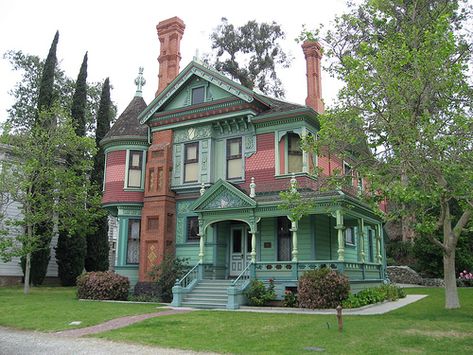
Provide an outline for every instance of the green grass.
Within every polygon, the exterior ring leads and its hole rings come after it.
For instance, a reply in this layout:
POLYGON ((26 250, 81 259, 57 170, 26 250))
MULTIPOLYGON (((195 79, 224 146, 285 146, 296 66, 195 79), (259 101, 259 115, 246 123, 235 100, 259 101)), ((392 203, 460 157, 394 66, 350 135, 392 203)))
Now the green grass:
POLYGON ((76 288, 54 287, 32 287, 30 294, 25 296, 21 287, 0 287, 0 325, 10 327, 43 331, 55 331, 90 326, 123 316, 155 312, 157 304, 130 304, 101 302, 79 301, 76 297, 76 288), (82 321, 80 326, 72 326, 67 325, 73 321, 82 321))
POLYGON ((397 354, 401 353, 440 354, 473 354, 473 289, 460 289, 462 309, 446 311, 443 307, 443 289, 434 289, 421 288, 406 290, 413 294, 429 294, 427 298, 395 311, 380 316, 344 316, 344 333, 338 333, 336 316, 315 315, 250 313, 217 311, 198 311, 184 314, 155 318, 123 328, 94 336, 118 341, 134 342, 173 348, 241 354, 287 354, 314 353, 304 349, 308 347, 320 347, 330 354, 397 354))

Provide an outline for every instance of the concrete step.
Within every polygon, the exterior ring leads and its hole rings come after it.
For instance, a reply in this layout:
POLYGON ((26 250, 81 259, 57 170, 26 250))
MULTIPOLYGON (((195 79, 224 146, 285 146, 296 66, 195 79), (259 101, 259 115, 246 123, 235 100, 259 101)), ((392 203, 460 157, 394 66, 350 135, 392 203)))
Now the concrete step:
POLYGON ((201 301, 203 302, 182 302, 182 307, 188 307, 197 308, 210 309, 217 308, 226 309, 226 303, 205 302, 201 301))
POLYGON ((196 300, 214 300, 224 302, 226 302, 228 298, 227 296, 209 295, 210 294, 200 295, 190 294, 183 297, 183 301, 196 300))

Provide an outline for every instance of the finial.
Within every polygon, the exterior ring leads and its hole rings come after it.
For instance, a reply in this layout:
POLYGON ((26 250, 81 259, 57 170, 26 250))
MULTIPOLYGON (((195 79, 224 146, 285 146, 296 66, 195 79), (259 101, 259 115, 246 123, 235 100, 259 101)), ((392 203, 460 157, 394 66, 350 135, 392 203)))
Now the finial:
POLYGON ((251 182, 249 186, 250 188, 250 195, 248 195, 252 198, 256 197, 255 196, 255 190, 256 186, 254 177, 252 177, 251 180, 251 182))
POLYGON ((144 79, 143 74, 144 69, 143 67, 139 67, 139 73, 136 79, 135 78, 135 83, 137 87, 136 91, 135 96, 142 97, 142 87, 146 84, 146 80, 144 79))
POLYGON ((297 181, 295 177, 295 175, 296 174, 292 173, 292 176, 290 180, 291 192, 293 193, 297 192, 297 181))
POLYGON ((205 191, 205 186, 204 182, 202 182, 200 192, 201 197, 205 192, 206 190, 205 191))
POLYGON ((193 58, 193 59, 195 62, 199 62, 200 64, 200 59, 199 50, 197 47, 195 50, 195 54, 193 58))

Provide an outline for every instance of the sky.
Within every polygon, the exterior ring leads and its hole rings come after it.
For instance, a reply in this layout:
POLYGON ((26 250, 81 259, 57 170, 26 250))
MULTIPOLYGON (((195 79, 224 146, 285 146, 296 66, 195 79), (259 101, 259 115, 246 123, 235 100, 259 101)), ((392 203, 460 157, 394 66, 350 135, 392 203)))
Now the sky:
MULTIPOLYGON (((197 54, 210 53, 210 34, 220 22, 221 17, 226 17, 233 25, 242 25, 251 20, 262 22, 277 21, 286 33, 286 38, 281 46, 294 57, 291 68, 278 71, 286 90, 286 100, 304 105, 306 94, 306 73, 304 56, 300 47, 295 41, 304 23, 309 28, 316 28, 321 22, 327 27, 336 15, 342 14, 346 9, 345 0, 259 0, 218 1, 210 0, 151 1, 147 0, 87 0, 75 1, 53 0, 0 0, 0 122, 7 118, 7 110, 14 101, 8 92, 20 78, 19 73, 13 72, 10 63, 2 57, 7 50, 19 50, 45 58, 57 29, 60 34, 57 55, 61 67, 69 77, 76 79, 84 54, 88 50, 88 82, 102 81, 109 76, 112 87, 111 97, 121 114, 137 91, 134 82, 140 66, 144 66, 144 76, 147 82, 143 89, 143 97, 148 104, 153 100, 158 84, 157 80, 159 47, 156 25, 161 21, 178 15, 184 22, 186 27, 181 44, 181 71, 197 54)), ((323 72, 322 77, 322 94, 327 106, 332 103, 341 84, 323 72)))

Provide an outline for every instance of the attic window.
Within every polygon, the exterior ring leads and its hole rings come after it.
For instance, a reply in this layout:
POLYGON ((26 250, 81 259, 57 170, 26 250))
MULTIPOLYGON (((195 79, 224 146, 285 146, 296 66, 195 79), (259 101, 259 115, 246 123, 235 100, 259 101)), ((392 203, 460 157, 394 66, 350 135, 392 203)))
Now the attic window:
POLYGON ((191 103, 192 105, 196 104, 203 103, 205 99, 205 88, 204 86, 200 86, 192 89, 192 99, 191 103))

